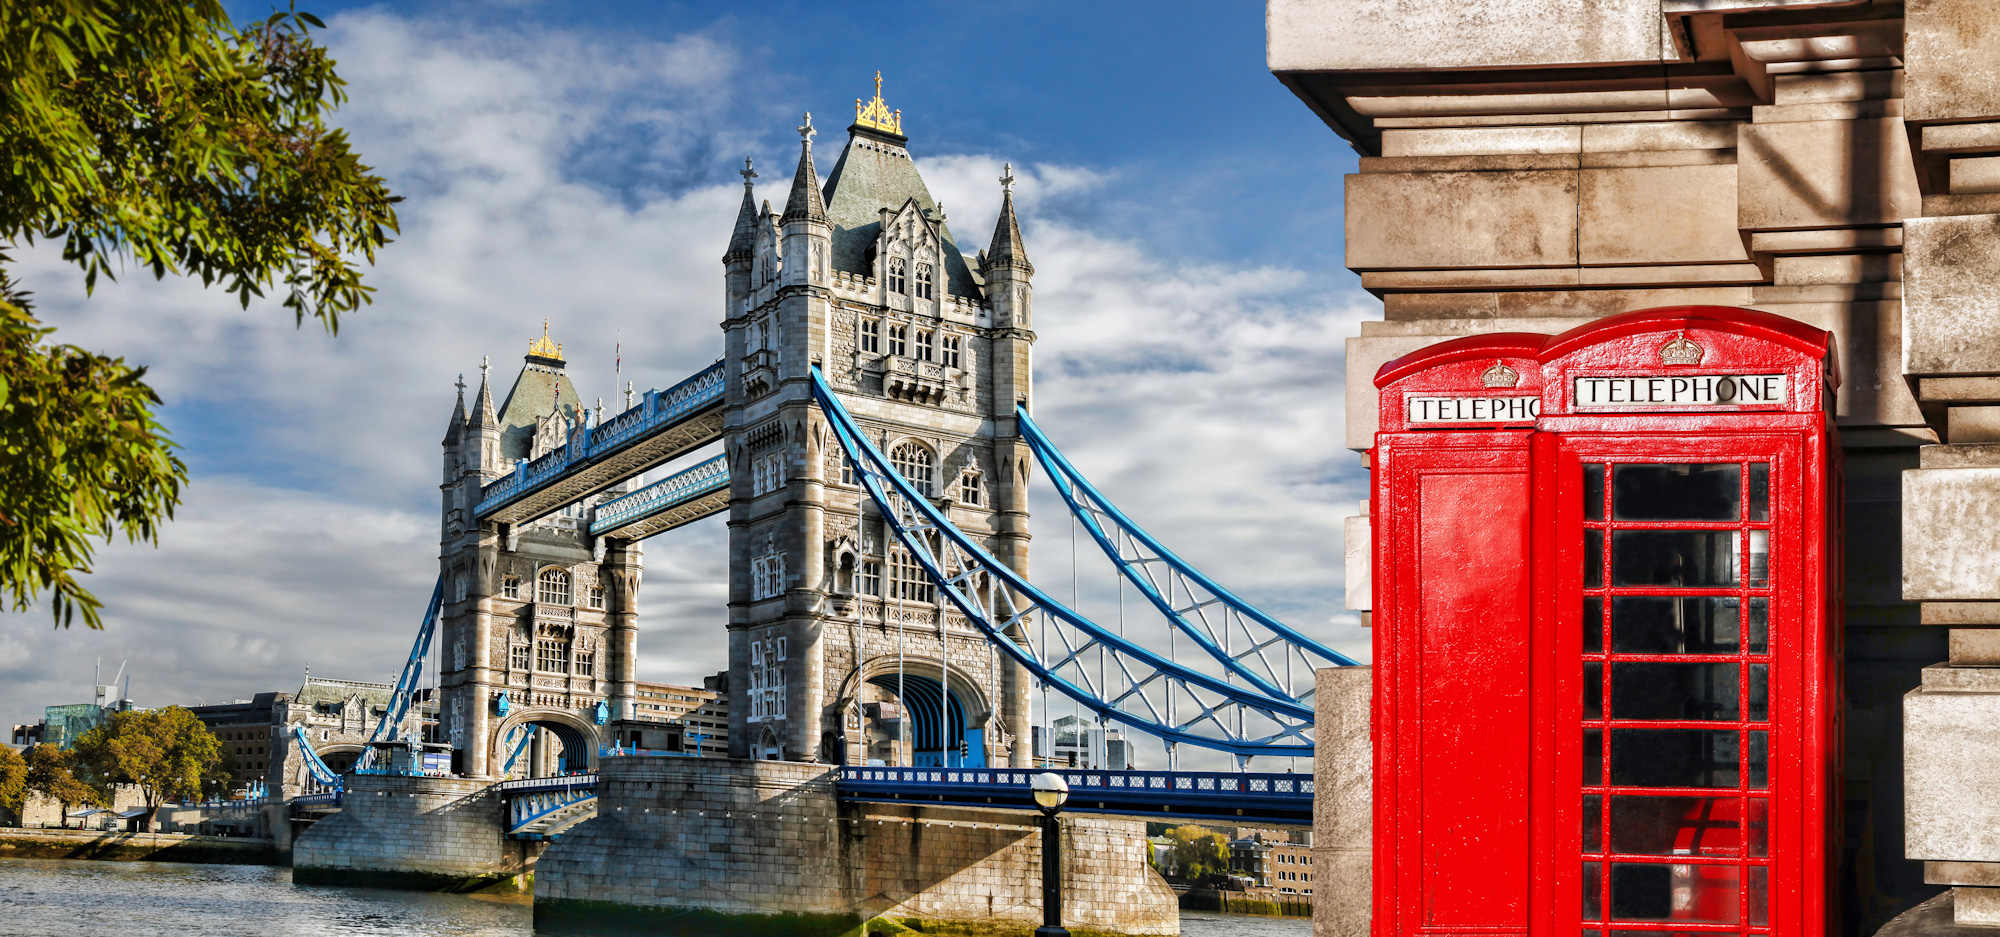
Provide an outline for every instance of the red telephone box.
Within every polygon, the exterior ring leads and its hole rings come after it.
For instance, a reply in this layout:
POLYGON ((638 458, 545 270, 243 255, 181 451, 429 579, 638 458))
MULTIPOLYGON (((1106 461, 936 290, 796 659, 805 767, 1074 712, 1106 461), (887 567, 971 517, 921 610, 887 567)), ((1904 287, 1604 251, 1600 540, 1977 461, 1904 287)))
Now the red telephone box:
POLYGON ((1512 332, 1443 342, 1388 363, 1377 375, 1382 414, 1373 455, 1375 642, 1375 935, 1425 934, 1649 937, 1654 934, 1822 935, 1831 925, 1839 776, 1839 457, 1831 410, 1836 354, 1829 334, 1768 313, 1721 307, 1678 307, 1617 315, 1555 337, 1512 332))

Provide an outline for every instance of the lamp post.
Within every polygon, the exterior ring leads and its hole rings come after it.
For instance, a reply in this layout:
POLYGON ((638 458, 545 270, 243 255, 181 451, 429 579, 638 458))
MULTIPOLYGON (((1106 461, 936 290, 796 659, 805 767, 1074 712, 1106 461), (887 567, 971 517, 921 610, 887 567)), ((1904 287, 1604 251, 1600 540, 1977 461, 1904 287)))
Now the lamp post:
POLYGON ((1044 924, 1035 931, 1035 937, 1069 937, 1069 932, 1061 926, 1061 875, 1060 832, 1057 815, 1068 797, 1068 784, 1054 772, 1044 772, 1031 778, 1031 788, 1034 798, 1042 813, 1041 824, 1042 885, 1044 909, 1044 924))

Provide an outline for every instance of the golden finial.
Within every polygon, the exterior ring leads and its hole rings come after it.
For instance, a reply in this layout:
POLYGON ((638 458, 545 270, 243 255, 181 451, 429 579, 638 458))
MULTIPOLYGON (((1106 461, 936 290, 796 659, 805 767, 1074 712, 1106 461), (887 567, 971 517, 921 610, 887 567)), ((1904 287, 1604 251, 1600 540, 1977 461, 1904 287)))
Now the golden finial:
POLYGON ((855 123, 860 126, 902 135, 899 109, 893 112, 888 108, 881 95, 882 78, 878 69, 875 76, 875 94, 873 99, 865 104, 859 97, 855 102, 855 123))
POLYGON ((549 335, 549 320, 545 318, 543 335, 538 339, 530 341, 529 356, 548 358, 559 361, 563 360, 561 344, 553 342, 549 335))

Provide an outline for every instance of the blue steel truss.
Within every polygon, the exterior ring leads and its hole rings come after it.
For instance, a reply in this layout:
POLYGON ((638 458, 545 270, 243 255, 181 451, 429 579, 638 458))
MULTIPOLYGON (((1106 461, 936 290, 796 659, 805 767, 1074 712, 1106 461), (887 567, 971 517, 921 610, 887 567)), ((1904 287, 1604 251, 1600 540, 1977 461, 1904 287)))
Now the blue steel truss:
POLYGON ((1309 706, 1239 683, 1236 674, 1216 665, 1207 670, 1175 661, 1094 622, 1047 595, 952 525, 926 495, 915 490, 862 433, 816 367, 812 372, 815 396, 861 485, 881 513, 899 548, 924 569, 939 589, 994 646, 1034 674, 1042 683, 1104 718, 1175 744, 1187 744, 1227 752, 1244 761, 1257 755, 1305 756, 1312 752, 1313 711, 1309 706), (1032 632, 1038 627, 1053 639, 1038 640, 1032 632))
POLYGON ((435 632, 445 584, 444 575, 440 573, 416 640, 396 683, 390 700, 378 725, 370 737, 370 745, 357 763, 357 769, 372 768, 377 750, 375 743, 394 741, 404 737, 404 723, 422 678, 435 632))
POLYGON ((593 537, 626 527, 728 488, 730 481, 726 456, 717 456, 684 471, 644 487, 626 496, 599 504, 589 530, 593 537))
POLYGON ((330 768, 311 746, 309 740, 306 727, 298 726, 294 728, 294 739, 302 761, 312 779, 321 785, 338 790, 344 786, 342 777, 330 768))
POLYGON ((481 520, 566 478, 581 467, 606 460, 699 413, 721 405, 724 391, 723 364, 719 362, 666 390, 648 391, 641 404, 598 426, 573 433, 569 442, 529 462, 517 463, 514 472, 483 487, 475 514, 481 520))
POLYGON ((1306 704, 1312 697, 1315 670, 1327 665, 1350 666, 1358 662, 1302 634, 1238 598, 1173 553, 1115 507, 1056 448, 1023 407, 1017 407, 1016 417, 1020 432, 1074 516, 1118 570, 1165 620, 1231 673, 1270 696, 1306 704))

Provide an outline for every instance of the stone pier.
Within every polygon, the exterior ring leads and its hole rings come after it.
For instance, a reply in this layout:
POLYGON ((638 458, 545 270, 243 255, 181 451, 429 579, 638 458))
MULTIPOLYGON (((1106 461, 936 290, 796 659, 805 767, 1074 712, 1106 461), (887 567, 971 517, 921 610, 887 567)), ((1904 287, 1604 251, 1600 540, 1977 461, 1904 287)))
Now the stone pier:
MULTIPOLYGON (((540 860, 535 883, 537 929, 616 932, 640 924, 666 932, 806 935, 849 931, 873 916, 1034 926, 1041 922, 1039 837, 1032 814, 1013 811, 836 802, 831 766, 771 761, 631 757, 606 760, 600 772, 599 815, 566 833, 540 860)), ((1075 930, 1130 934, 1175 934, 1180 930, 1176 897, 1150 865, 1143 821, 1071 815, 1064 820, 1065 923, 1075 930)))
POLYGON ((469 779, 367 775, 348 775, 341 811, 306 828, 293 845, 294 881, 304 884, 333 884, 449 891, 468 891, 500 883, 532 870, 543 844, 510 840, 505 837, 505 804, 489 790, 490 782, 469 779))
POLYGON ((1372 750, 1372 666, 1326 667, 1316 673, 1316 709, 1313 896, 1314 937, 1366 937, 1371 932, 1372 906, 1373 755, 1372 750))

